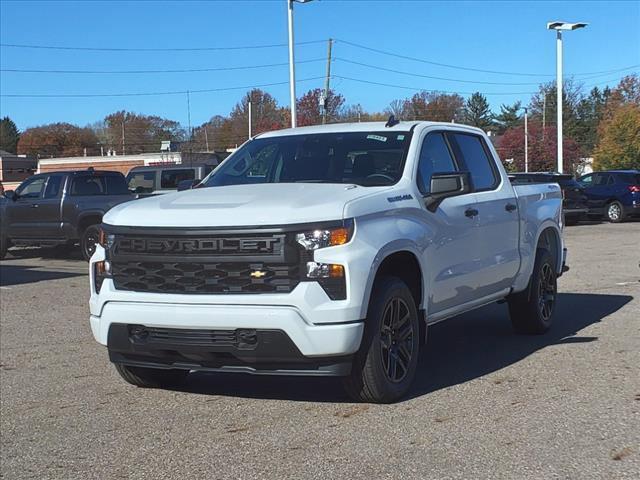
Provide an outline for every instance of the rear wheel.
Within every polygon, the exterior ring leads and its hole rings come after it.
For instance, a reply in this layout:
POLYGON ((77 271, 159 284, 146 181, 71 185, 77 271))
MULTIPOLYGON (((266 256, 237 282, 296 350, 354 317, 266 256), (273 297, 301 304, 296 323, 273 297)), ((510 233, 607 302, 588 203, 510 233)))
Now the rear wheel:
POLYGON ((608 221, 614 223, 618 223, 623 221, 624 217, 624 211, 623 207, 621 203, 617 201, 612 201, 606 206, 605 211, 605 216, 608 221))
POLYGON ((134 367, 116 363, 114 365, 117 371, 125 381, 133 385, 144 388, 176 387, 182 385, 190 372, 186 370, 170 369, 166 370, 142 367, 134 367))
POLYGON ((351 375, 344 379, 345 389, 354 400, 378 403, 390 403, 402 397, 409 390, 416 372, 419 349, 420 330, 417 310, 414 299, 407 285, 396 277, 383 277, 376 282, 365 325, 365 331, 360 349, 353 362, 351 375))
POLYGON ((551 327, 553 312, 555 307, 557 295, 557 282, 554 259, 547 249, 538 249, 534 267, 527 290, 509 296, 508 302, 511 321, 516 332, 526 334, 543 334, 551 327))
POLYGON ((98 225, 89 225, 84 231, 81 238, 80 243, 82 254, 85 260, 88 262, 95 251, 96 245, 99 241, 100 230, 98 225))

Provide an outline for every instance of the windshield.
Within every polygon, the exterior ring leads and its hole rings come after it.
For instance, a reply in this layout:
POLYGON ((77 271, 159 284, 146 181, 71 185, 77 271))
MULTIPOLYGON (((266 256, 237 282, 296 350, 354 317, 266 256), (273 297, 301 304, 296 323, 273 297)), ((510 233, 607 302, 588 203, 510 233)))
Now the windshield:
POLYGON ((247 143, 236 152, 216 170, 203 181, 203 186, 220 186, 259 183, 346 183, 367 186, 382 186, 395 184, 401 177, 411 136, 409 132, 396 132, 366 132, 313 134, 258 138, 247 143))

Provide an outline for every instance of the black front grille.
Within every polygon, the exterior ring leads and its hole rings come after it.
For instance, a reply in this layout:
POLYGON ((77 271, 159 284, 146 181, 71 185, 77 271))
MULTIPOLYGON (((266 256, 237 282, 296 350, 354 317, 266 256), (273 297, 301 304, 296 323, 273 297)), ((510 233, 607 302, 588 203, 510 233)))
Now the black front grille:
POLYGON ((114 261, 112 265, 112 272, 115 288, 121 290, 163 293, 207 294, 224 293, 231 294, 286 293, 291 292, 299 282, 300 276, 299 266, 295 264, 257 263, 241 262, 162 262, 130 261, 126 262, 114 261))

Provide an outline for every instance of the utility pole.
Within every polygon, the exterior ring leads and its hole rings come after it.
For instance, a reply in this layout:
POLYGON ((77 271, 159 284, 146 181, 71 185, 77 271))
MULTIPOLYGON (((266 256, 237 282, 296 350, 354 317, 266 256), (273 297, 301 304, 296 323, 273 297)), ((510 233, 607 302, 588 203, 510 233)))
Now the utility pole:
POLYGON ((524 110, 525 114, 524 119, 524 145, 525 153, 524 151, 525 165, 525 173, 529 172, 528 171, 528 110, 525 106, 524 110))
POLYGON ((187 91, 187 101, 188 119, 189 139, 190 143, 192 139, 193 138, 191 125, 190 106, 190 93, 191 92, 187 91))
POLYGON ((122 154, 124 157, 125 153, 125 114, 123 114, 121 128, 122 149, 122 154))
POLYGON ((209 144, 207 130, 207 125, 205 123, 204 129, 205 137, 206 149, 208 153, 209 151, 209 144))
POLYGON ((252 104, 251 95, 250 92, 247 96, 248 100, 248 136, 250 140, 252 137, 252 104))
POLYGON ((331 69, 332 53, 332 46, 333 40, 330 38, 328 41, 327 67, 324 93, 323 98, 323 108, 322 123, 325 124, 327 120, 328 101, 329 97, 331 69))

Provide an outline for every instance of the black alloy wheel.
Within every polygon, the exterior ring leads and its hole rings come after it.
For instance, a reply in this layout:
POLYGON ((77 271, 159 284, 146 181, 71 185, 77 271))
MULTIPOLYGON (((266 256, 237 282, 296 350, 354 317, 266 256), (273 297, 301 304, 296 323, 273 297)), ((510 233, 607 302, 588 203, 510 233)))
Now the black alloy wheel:
POLYGON ((397 383, 402 381, 406 376, 409 370, 413 354, 413 330, 411 320, 411 312, 409 307, 403 299, 399 297, 395 297, 390 299, 385 308, 381 325, 380 340, 382 352, 381 359, 382 357, 383 368, 387 378, 392 382, 397 383))

